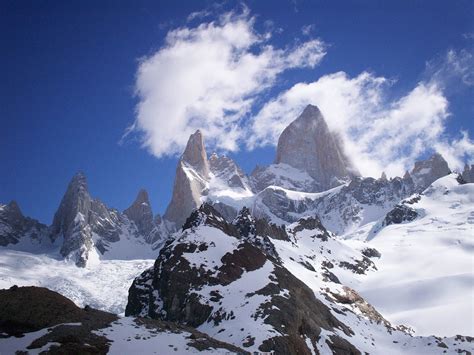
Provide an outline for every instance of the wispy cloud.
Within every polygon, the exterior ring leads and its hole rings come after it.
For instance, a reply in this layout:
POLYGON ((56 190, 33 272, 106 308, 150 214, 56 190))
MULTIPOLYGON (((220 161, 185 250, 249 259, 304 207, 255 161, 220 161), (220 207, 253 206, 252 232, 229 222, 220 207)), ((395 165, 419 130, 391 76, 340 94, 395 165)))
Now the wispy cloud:
MULTIPOLYGON (((238 141, 244 137, 246 133, 241 121, 248 115, 256 98, 264 91, 273 86, 278 76, 287 69, 302 67, 312 68, 318 64, 326 54, 325 45, 321 40, 315 39, 281 48, 277 48, 269 43, 270 33, 258 33, 255 28, 255 18, 250 15, 246 7, 240 13, 229 12, 219 16, 215 21, 203 22, 194 27, 190 26, 181 27, 168 32, 164 46, 155 53, 140 62, 136 80, 136 92, 139 99, 136 120, 133 126, 134 132, 140 132, 145 147, 157 157, 178 154, 182 151, 190 134, 198 128, 204 131, 208 144, 212 148, 234 151, 238 149, 238 141)), ((192 14, 192 19, 197 19, 208 14, 202 13, 192 14)))
POLYGON ((414 160, 424 153, 435 150, 443 154, 453 168, 460 169, 465 160, 473 161, 474 153, 474 145, 467 132, 463 133, 461 138, 449 140, 446 136, 446 124, 449 117, 449 104, 445 92, 451 81, 457 80, 468 86, 472 85, 472 54, 466 51, 448 51, 443 60, 432 61, 428 63, 427 71, 431 75, 399 98, 392 100, 387 99, 393 82, 385 78, 366 72, 352 78, 343 72, 326 75, 311 83, 298 83, 268 102, 253 119, 251 139, 248 140, 248 148, 252 149, 257 146, 274 145, 283 129, 310 103, 318 105, 326 118, 330 128, 342 137, 349 155, 364 176, 377 176, 383 171, 392 176, 401 174, 411 166, 414 160))

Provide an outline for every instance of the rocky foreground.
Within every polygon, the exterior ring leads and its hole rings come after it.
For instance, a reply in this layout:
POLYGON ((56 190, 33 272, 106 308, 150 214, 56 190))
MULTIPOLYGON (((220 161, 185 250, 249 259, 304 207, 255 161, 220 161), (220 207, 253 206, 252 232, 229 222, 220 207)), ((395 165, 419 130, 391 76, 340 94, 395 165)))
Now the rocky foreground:
POLYGON ((7 290, 0 290, 0 354, 26 354, 30 353, 53 354, 149 354, 156 353, 163 354, 170 353, 179 354, 204 352, 222 354, 246 354, 247 352, 234 346, 221 342, 191 328, 174 323, 140 318, 120 318, 114 314, 97 310, 89 307, 79 308, 73 302, 57 293, 41 287, 13 287, 7 290))

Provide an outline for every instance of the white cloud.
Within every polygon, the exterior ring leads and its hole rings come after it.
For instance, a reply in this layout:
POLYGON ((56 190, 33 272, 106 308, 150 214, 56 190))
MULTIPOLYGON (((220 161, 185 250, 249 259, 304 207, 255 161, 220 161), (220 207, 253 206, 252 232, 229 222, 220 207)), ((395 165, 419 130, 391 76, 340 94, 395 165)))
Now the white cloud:
MULTIPOLYGON (((316 38, 289 48, 276 48, 269 43, 270 33, 258 33, 254 27, 255 19, 249 15, 248 9, 244 8, 242 15, 231 12, 221 16, 215 21, 202 23, 196 27, 182 27, 168 32, 164 46, 152 55, 143 59, 139 65, 136 81, 136 92, 139 99, 136 120, 131 130, 142 133, 143 145, 155 156, 173 155, 181 153, 190 134, 199 128, 205 133, 207 145, 212 148, 234 151, 238 149, 238 142, 245 134, 242 122, 250 111, 258 94, 273 86, 279 74, 288 69, 299 67, 315 67, 325 55, 325 44, 316 38)), ((204 14, 198 13, 191 16, 195 20, 204 14)))
POLYGON ((458 141, 449 141, 444 137, 446 121, 449 117, 448 102, 440 85, 434 80, 419 83, 414 89, 398 99, 390 101, 386 98, 393 81, 365 72, 351 79, 344 71, 333 74, 326 75, 311 83, 298 83, 266 104, 253 120, 252 137, 248 144, 250 149, 264 145, 275 144, 282 130, 299 115, 305 106, 310 103, 319 106, 330 128, 342 136, 348 154, 362 174, 366 176, 379 176, 383 170, 390 176, 399 175, 412 166, 415 159, 425 152, 434 149, 443 154, 452 168, 460 168, 463 158, 473 153, 473 145, 467 133, 458 141))

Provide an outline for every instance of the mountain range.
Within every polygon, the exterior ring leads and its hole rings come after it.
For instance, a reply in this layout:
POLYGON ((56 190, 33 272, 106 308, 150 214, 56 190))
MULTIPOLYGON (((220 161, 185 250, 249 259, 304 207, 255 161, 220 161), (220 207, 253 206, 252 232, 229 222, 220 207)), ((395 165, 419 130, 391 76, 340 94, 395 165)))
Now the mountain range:
MULTIPOLYGON (((474 165, 466 165, 463 172, 452 172, 444 158, 438 152, 425 160, 414 162, 413 168, 401 177, 363 177, 350 160, 338 135, 330 130, 321 112, 316 106, 309 105, 280 135, 273 165, 256 167, 249 176, 229 157, 215 153, 208 156, 203 133, 199 130, 192 134, 177 165, 171 200, 163 216, 153 214, 147 191, 141 189, 132 205, 122 212, 107 206, 89 193, 86 177, 80 172, 71 179, 50 227, 23 215, 16 201, 0 206, 0 262, 10 270, 0 275, 0 288, 18 284, 49 287, 74 300, 79 306, 92 305, 104 311, 124 313, 125 318, 112 318, 98 327, 77 325, 84 336, 76 339, 73 346, 84 346, 93 332, 99 331, 103 337, 99 352, 132 352, 139 346, 151 353, 156 341, 145 335, 141 345, 111 336, 113 329, 121 327, 120 335, 141 327, 148 335, 151 324, 164 342, 184 353, 183 337, 209 337, 203 351, 224 348, 229 352, 274 352, 278 354, 424 354, 473 352, 473 297, 474 165), (59 275, 51 278, 43 273, 31 274, 21 266, 45 266, 59 275), (95 285, 95 291, 76 279, 72 275, 87 275, 95 285), (108 292, 117 293, 113 301, 107 300, 108 292), (113 337, 123 348, 110 345, 113 337)), ((30 328, 43 337, 51 337, 41 348, 52 353, 72 346, 46 326, 77 322, 72 318, 30 328)), ((0 320, 0 330, 9 335, 0 344, 23 351, 26 346, 12 340, 11 323, 26 321, 13 318, 7 322, 0 320)), ((62 302, 66 302, 42 289, 18 287, 4 294, 37 292, 62 302)), ((31 301, 25 300, 22 307, 32 307, 31 301)))

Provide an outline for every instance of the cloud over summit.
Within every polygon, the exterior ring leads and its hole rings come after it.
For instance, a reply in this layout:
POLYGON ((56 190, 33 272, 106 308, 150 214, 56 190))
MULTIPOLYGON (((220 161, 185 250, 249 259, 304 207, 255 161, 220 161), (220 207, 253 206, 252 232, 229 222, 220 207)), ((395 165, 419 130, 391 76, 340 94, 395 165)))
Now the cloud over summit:
POLYGON ((307 67, 311 68, 318 64, 325 55, 325 45, 321 40, 314 39, 284 48, 277 48, 268 42, 272 33, 260 33, 255 30, 255 19, 245 10, 240 14, 231 12, 220 16, 216 21, 204 22, 195 27, 181 27, 168 32, 164 46, 155 53, 140 62, 136 80, 136 92, 140 101, 137 107, 137 114, 134 130, 141 132, 144 146, 156 157, 179 154, 185 146, 188 136, 197 129, 203 130, 211 147, 218 149, 233 151, 238 150, 238 143, 245 135, 241 122, 248 115, 257 96, 274 84, 279 74, 290 68, 307 67))
POLYGON ((369 72, 363 72, 352 77, 343 71, 325 74, 315 79, 309 74, 308 80, 291 85, 275 93, 279 77, 287 70, 297 68, 314 69, 326 55, 327 45, 321 40, 310 37, 314 28, 303 28, 306 40, 278 47, 272 44, 272 31, 260 32, 256 30, 256 20, 245 7, 241 13, 227 12, 208 22, 209 13, 195 13, 188 21, 187 25, 169 31, 163 46, 154 53, 140 61, 136 79, 136 93, 139 99, 133 130, 141 135, 143 146, 157 157, 177 155, 181 153, 190 134, 199 128, 204 132, 209 149, 236 151, 243 148, 250 150, 263 146, 275 145, 282 130, 298 116, 307 104, 314 104, 319 106, 331 129, 340 135, 350 156, 363 175, 378 176, 383 170, 390 176, 403 174, 419 156, 435 149, 443 154, 453 168, 460 168, 464 160, 473 161, 474 144, 466 131, 454 139, 446 138, 446 122, 451 119, 446 91, 453 81, 472 86, 473 59, 472 52, 448 50, 446 56, 428 62, 424 79, 395 98, 391 96, 394 80, 369 72), (195 27, 189 23, 201 21, 195 27))

